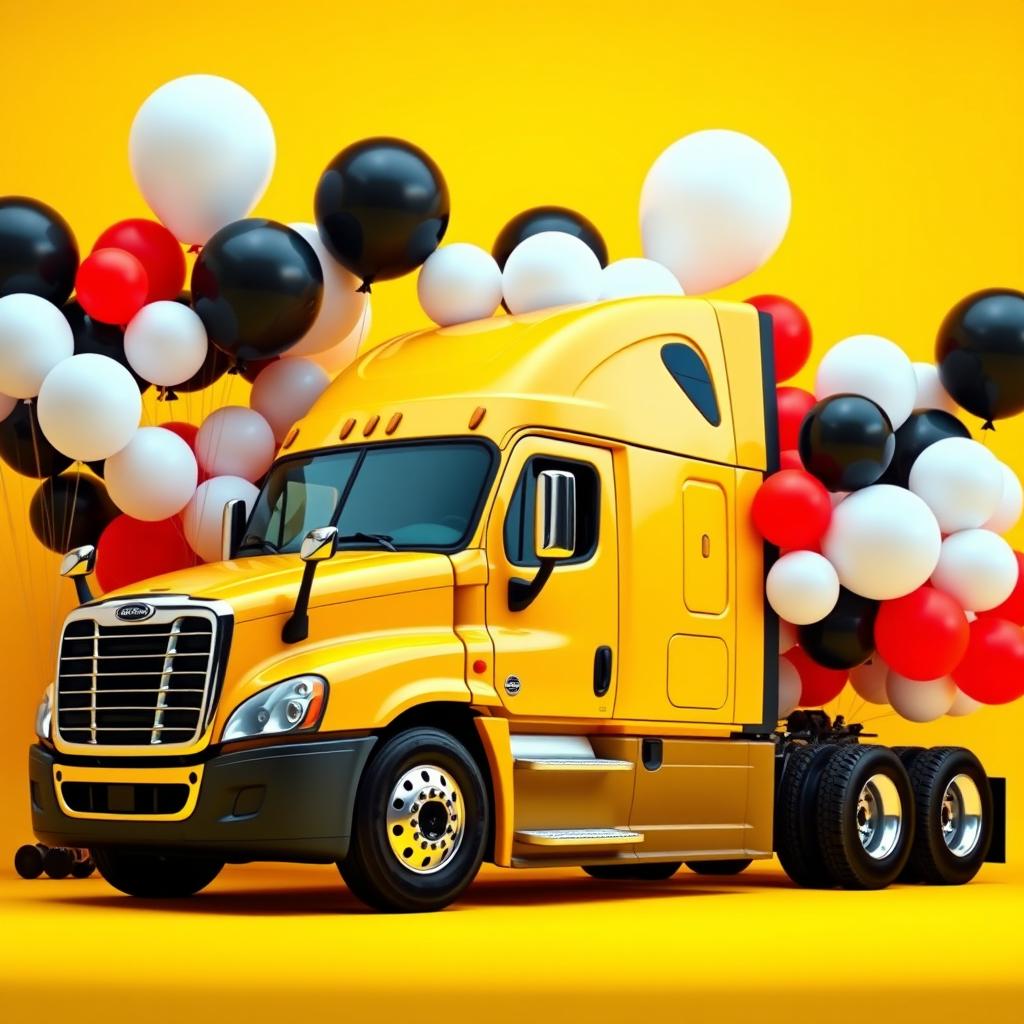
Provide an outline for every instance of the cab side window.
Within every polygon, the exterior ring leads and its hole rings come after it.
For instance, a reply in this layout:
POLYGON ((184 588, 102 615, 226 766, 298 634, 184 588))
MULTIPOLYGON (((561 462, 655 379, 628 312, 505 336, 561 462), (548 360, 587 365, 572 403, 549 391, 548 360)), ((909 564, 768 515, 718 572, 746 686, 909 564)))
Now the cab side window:
POLYGON ((576 554, 559 564, 576 564, 588 561, 596 551, 599 528, 600 492, 600 478, 595 468, 589 463, 533 456, 524 466, 511 499, 504 527, 504 544, 507 557, 512 564, 525 567, 535 567, 540 564, 535 554, 535 519, 536 485, 539 474, 545 470, 558 470, 570 472, 576 477, 576 554))

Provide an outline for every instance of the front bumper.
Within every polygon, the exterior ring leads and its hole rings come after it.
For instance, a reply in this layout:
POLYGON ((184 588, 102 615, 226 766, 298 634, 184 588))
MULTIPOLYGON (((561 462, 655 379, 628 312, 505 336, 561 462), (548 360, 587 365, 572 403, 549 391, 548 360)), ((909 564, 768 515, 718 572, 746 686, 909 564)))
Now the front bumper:
POLYGON ((328 862, 343 858, 347 853, 357 785, 375 738, 364 737, 265 747, 217 756, 200 765, 181 768, 134 768, 63 765, 58 755, 38 745, 30 748, 29 767, 33 828, 39 840, 50 845, 79 847, 128 846, 203 852, 234 862, 261 860, 328 862), (190 786, 182 808, 166 811, 153 795, 156 786, 190 786), (89 809, 83 809, 81 793, 88 793, 89 809), (78 785, 77 795, 72 798, 69 784, 78 785))

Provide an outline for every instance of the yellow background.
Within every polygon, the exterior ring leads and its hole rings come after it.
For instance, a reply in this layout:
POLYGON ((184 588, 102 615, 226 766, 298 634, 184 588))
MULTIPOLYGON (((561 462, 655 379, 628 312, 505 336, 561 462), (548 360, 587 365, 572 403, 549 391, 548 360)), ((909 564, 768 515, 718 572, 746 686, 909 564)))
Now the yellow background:
MULTIPOLYGON (((852 332, 891 336, 915 358, 929 358, 936 328, 947 309, 969 291, 992 285, 1024 286, 1023 8, 1020 0, 834 3, 521 1, 515 4, 394 2, 206 3, 193 5, 0 1, 0 193, 33 194, 68 217, 85 252, 110 222, 148 213, 130 177, 126 142, 133 114, 146 95, 169 78, 200 71, 232 77, 258 96, 275 126, 279 154, 273 180, 257 212, 283 221, 312 220, 312 196, 320 171, 339 148, 369 134, 396 134, 424 146, 444 169, 453 198, 447 239, 488 245, 509 216, 530 205, 551 202, 577 207, 600 226, 614 258, 640 254, 636 207, 645 171, 664 146, 696 128, 729 127, 753 134, 779 156, 795 196, 791 229, 780 251, 759 273, 721 293, 731 299, 774 290, 803 304, 815 328, 815 353, 852 332)), ((6 870, 14 844, 29 838, 24 759, 37 698, 51 671, 54 632, 71 593, 55 579, 55 557, 44 555, 24 527, 24 504, 32 488, 5 471, 5 509, 0 511, 0 631, 6 739, 0 751, 0 870, 6 870)), ((954 743, 974 747, 992 773, 1012 775, 1013 815, 1021 819, 1023 703, 929 726, 912 726, 885 715, 875 722, 887 742, 954 743)), ((412 277, 374 287, 372 343, 424 323, 412 277)), ((981 438, 1023 474, 1024 420, 981 438)), ((215 395, 180 403, 172 415, 198 418, 233 387, 223 384, 215 395)), ((862 917, 856 895, 824 931, 811 928, 812 943, 862 917)), ((583 907, 563 937, 567 946, 600 930, 583 907)), ((701 927, 735 911, 750 922, 749 903, 721 897, 701 927)), ((786 919, 797 895, 779 888, 772 909, 786 919)), ((608 950, 635 937, 609 922, 608 950)), ((173 413, 149 404, 150 421, 163 422, 173 413)), ((279 965, 302 976, 301 964, 291 955, 279 965)), ((1024 853, 1019 828, 1010 846, 1018 861, 1024 853)), ((690 904, 671 918, 685 927, 690 904)))

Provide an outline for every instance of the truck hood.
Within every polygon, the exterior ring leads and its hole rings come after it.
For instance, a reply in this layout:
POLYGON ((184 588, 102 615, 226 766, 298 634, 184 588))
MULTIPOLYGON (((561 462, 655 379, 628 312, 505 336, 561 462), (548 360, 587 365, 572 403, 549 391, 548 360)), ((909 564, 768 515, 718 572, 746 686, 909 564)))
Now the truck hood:
MULTIPOLYGON (((294 605, 304 566, 298 555, 261 555, 199 566, 153 578, 141 584, 110 592, 104 598, 139 597, 175 594, 225 602, 231 605, 238 623, 265 617, 290 614, 294 605)), ((453 566, 448 556, 438 553, 399 551, 339 551, 334 558, 319 565, 315 576, 310 604, 311 608, 392 594, 453 586, 453 566)))

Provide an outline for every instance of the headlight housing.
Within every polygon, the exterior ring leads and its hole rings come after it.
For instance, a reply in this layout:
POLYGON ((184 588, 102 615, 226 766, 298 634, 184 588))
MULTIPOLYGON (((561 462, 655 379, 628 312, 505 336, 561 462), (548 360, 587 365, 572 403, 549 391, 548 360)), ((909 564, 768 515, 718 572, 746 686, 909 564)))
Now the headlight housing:
POLYGON ((222 736, 222 743, 273 735, 312 731, 318 728, 326 703, 328 687, 326 680, 318 676, 306 675, 292 678, 263 689, 242 703, 229 717, 222 736))
POLYGON ((44 693, 36 712, 35 721, 35 731, 37 736, 42 740, 49 742, 51 738, 52 710, 50 694, 50 687, 44 693))

